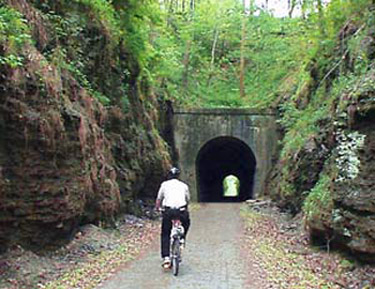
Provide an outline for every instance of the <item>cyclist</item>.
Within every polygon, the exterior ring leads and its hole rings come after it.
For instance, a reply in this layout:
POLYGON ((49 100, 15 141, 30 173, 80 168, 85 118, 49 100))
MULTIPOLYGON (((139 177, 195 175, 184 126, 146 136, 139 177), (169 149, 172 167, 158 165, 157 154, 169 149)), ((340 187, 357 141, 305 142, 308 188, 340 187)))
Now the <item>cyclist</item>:
POLYGON ((188 204, 190 200, 190 194, 188 186, 183 182, 179 180, 180 171, 177 167, 173 167, 168 171, 167 180, 162 183, 159 189, 156 201, 156 208, 158 211, 162 205, 164 209, 162 217, 161 238, 161 256, 163 260, 162 266, 165 268, 170 268, 171 263, 170 256, 170 236, 172 225, 172 218, 171 209, 182 208, 180 212, 180 219, 185 232, 185 236, 181 241, 182 246, 183 246, 190 224, 190 219, 188 209, 188 204))

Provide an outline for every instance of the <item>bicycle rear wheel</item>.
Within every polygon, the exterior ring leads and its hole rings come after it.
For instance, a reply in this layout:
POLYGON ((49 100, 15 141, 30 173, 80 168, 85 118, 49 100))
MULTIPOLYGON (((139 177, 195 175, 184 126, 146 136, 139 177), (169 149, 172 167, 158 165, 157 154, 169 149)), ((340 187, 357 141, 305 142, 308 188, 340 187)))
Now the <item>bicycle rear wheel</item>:
POLYGON ((172 263, 173 273, 176 277, 178 275, 179 271, 179 265, 181 256, 180 247, 180 240, 177 238, 173 240, 172 249, 172 263))

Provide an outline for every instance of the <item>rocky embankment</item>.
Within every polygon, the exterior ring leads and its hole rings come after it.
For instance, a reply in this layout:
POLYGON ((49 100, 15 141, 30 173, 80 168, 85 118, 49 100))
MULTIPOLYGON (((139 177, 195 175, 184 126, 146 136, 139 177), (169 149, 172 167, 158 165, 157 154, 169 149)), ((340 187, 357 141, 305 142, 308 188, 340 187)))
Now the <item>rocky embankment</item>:
MULTIPOLYGON (((153 195, 156 189, 153 185, 159 181, 169 163, 169 156, 165 145, 157 131, 158 115, 153 95, 137 82, 139 71, 137 61, 129 56, 122 41, 109 30, 108 24, 99 17, 91 4, 44 1, 9 0, 4 2, 4 14, 27 27, 23 33, 30 34, 30 41, 25 41, 17 51, 21 64, 11 65, 9 54, 14 44, 9 39, 0 41, 0 55, 8 62, 0 67, 0 248, 4 249, 13 244, 20 244, 25 247, 35 249, 55 244, 72 236, 80 223, 110 224, 121 209, 128 209, 136 197, 153 195), (64 21, 72 21, 78 17, 81 21, 70 26, 77 25, 81 33, 73 34, 55 29, 64 21), (75 67, 77 61, 82 61, 86 75, 84 79, 75 67), (111 101, 104 106, 99 100, 98 96, 107 95, 111 101), (126 67, 128 72, 125 77, 122 72, 126 67), (124 110, 124 100, 127 106, 124 110)), ((7 32, 11 33, 15 27, 9 27, 7 32)))
POLYGON ((305 214, 305 223, 313 241, 317 241, 326 245, 344 248, 364 260, 373 262, 375 255, 375 180, 374 176, 375 158, 375 85, 375 71, 374 67, 375 55, 375 35, 373 27, 364 19, 362 25, 348 21, 337 37, 337 45, 331 53, 325 56, 320 54, 320 58, 309 66, 310 79, 298 96, 293 105, 300 117, 295 119, 296 124, 292 124, 286 129, 282 155, 272 174, 272 180, 268 188, 268 193, 283 208, 295 214, 303 210, 305 214), (319 60, 326 62, 324 67, 318 67, 319 60), (308 120, 304 114, 311 116, 308 120))

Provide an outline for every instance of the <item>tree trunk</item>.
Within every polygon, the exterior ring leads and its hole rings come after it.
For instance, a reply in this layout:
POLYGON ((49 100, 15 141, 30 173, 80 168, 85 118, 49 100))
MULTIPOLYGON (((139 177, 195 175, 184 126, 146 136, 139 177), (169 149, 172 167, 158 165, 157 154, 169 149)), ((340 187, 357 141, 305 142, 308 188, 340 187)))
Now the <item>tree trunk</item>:
POLYGON ((217 43, 219 36, 220 31, 219 30, 218 28, 215 28, 215 31, 214 38, 211 51, 211 55, 210 70, 207 82, 207 86, 209 87, 210 85, 211 79, 213 75, 214 68, 215 56, 217 43))
MULTIPOLYGON (((189 71, 189 67, 190 57, 191 47, 194 37, 192 34, 186 42, 186 46, 183 60, 183 64, 184 68, 182 78, 182 85, 185 90, 187 90, 188 86, 189 71)), ((190 0, 190 22, 193 22, 194 20, 194 14, 195 4, 195 0, 190 0)))
POLYGON ((188 89, 188 83, 189 69, 190 51, 192 43, 192 39, 188 39, 186 43, 186 45, 183 62, 184 70, 182 77, 182 85, 186 91, 187 87, 188 89))
POLYGON ((297 3, 296 4, 296 0, 288 0, 288 9, 289 7, 288 14, 291 19, 293 15, 293 13, 295 8, 297 3))
POLYGON ((168 28, 171 24, 171 22, 173 11, 173 2, 175 1, 171 0, 170 1, 166 1, 165 4, 165 9, 167 9, 167 26, 168 28))
POLYGON ((195 5, 194 0, 190 0, 190 7, 191 11, 195 11, 194 10, 195 5))
POLYGON ((301 10, 302 14, 301 12, 302 19, 306 19, 306 15, 307 5, 306 0, 302 0, 301 5, 301 10))
POLYGON ((245 66, 245 47, 246 27, 246 2, 247 1, 243 0, 243 6, 242 25, 241 34, 240 53, 240 64, 239 83, 240 95, 243 99, 246 95, 244 82, 245 66))
POLYGON ((319 19, 319 28, 321 35, 321 36, 323 39, 325 35, 324 20, 324 14, 322 0, 317 0, 317 4, 319 19))
POLYGON ((211 66, 215 65, 214 64, 215 58, 216 47, 219 35, 220 32, 218 28, 215 28, 214 40, 213 41, 211 52, 211 66))

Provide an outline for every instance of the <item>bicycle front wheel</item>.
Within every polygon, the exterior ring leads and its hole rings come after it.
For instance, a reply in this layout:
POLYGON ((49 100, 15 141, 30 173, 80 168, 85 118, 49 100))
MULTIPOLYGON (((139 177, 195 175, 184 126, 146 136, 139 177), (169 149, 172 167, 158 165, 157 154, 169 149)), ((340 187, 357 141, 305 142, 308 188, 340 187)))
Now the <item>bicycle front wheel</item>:
POLYGON ((179 269, 179 265, 181 256, 180 247, 180 240, 177 238, 173 240, 172 249, 172 263, 173 273, 176 277, 178 275, 179 269))

